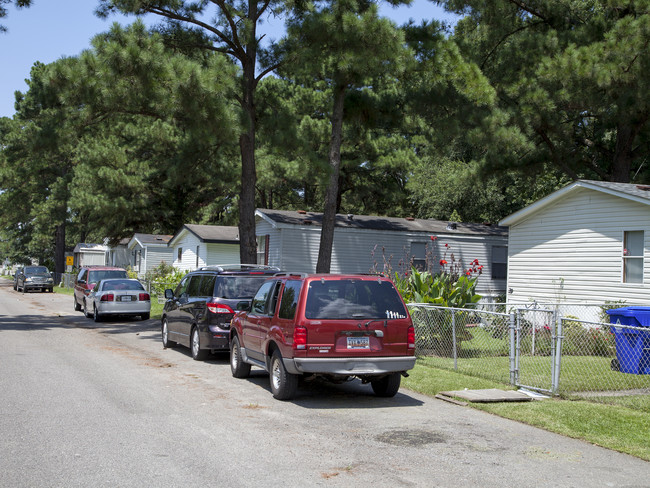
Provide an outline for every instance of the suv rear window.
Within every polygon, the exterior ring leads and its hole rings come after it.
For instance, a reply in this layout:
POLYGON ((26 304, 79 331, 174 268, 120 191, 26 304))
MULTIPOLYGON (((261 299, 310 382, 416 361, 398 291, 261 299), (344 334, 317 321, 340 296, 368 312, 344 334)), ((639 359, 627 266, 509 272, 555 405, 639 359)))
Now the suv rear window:
POLYGON ((252 298, 261 285, 269 276, 227 276, 221 275, 217 277, 214 296, 227 299, 246 298, 252 298))
POLYGON ((113 278, 127 278, 126 271, 122 270, 90 270, 89 275, 87 282, 90 283, 96 283, 102 280, 113 278))
POLYGON ((392 283, 387 281, 363 280, 325 280, 311 282, 308 291, 305 314, 308 319, 378 319, 403 318, 407 316, 404 305, 392 283))

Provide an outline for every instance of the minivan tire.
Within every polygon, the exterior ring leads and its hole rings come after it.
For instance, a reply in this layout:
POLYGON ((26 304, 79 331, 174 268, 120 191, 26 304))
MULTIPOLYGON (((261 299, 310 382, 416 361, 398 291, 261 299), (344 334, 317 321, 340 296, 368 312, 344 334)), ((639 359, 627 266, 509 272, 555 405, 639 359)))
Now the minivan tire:
POLYGON ((236 378, 245 378, 249 376, 251 368, 251 365, 243 361, 241 352, 241 348, 238 337, 234 336, 231 343, 230 356, 230 361, 232 376, 236 378))
POLYGON ((401 380, 401 373, 395 372, 388 375, 377 380, 371 381, 371 385, 374 392, 377 396, 382 397, 394 397, 398 391, 400 386, 401 380))
POLYGON ((207 359, 209 353, 207 350, 201 349, 200 344, 200 336, 198 328, 194 327, 192 330, 190 342, 190 347, 193 359, 198 361, 202 361, 207 359))
POLYGON ((288 400, 294 397, 298 384, 298 376, 288 373, 285 368, 283 362, 280 352, 277 350, 273 352, 269 374, 271 390, 274 397, 279 400, 288 400))
POLYGON ((162 322, 161 328, 162 342, 164 348, 171 348, 175 346, 176 346, 176 342, 173 341, 169 339, 169 331, 167 319, 165 318, 162 322))
POLYGON ((77 311, 81 311, 81 306, 77 301, 75 296, 73 296, 74 306, 74 310, 77 311))

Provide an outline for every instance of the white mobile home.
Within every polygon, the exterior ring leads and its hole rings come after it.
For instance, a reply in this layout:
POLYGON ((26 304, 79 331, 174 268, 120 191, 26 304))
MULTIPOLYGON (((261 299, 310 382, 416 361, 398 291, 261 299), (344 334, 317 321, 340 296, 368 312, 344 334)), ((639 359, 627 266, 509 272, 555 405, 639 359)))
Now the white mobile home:
POLYGON ((129 240, 127 247, 129 252, 129 265, 133 271, 137 273, 139 277, 144 277, 147 272, 152 270, 157 267, 163 262, 169 265, 173 264, 173 249, 168 246, 169 241, 172 239, 172 235, 161 235, 137 233, 129 240))
POLYGON ((172 256, 173 260, 172 265, 177 268, 184 271, 191 271, 203 266, 223 264, 240 264, 240 258, 239 231, 237 227, 229 226, 201 225, 195 224, 185 224, 172 238, 167 245, 173 250, 172 256))
MULTIPOLYGON (((411 262, 417 266, 423 266, 428 262, 436 269, 441 258, 451 263, 451 255, 465 270, 476 258, 483 267, 483 272, 478 281, 477 292, 487 298, 493 299, 505 293, 506 280, 507 228, 480 224, 456 223, 422 219, 351 215, 337 215, 332 256, 331 273, 365 273, 384 270, 384 260, 389 261, 392 269, 396 271, 408 269, 411 262)), ((313 273, 316 267, 320 241, 322 213, 257 209, 256 214, 256 233, 258 244, 258 263, 279 266, 283 271, 313 273)))
POLYGON ((73 252, 74 266, 78 268, 90 265, 106 265, 108 257, 109 247, 105 245, 92 243, 80 243, 75 246, 73 252))
POLYGON ((508 258, 508 301, 515 303, 535 301, 545 303, 600 303, 620 301, 636 305, 650 305, 650 263, 644 258, 650 246, 650 186, 582 180, 577 181, 504 219, 499 224, 509 227, 508 258))

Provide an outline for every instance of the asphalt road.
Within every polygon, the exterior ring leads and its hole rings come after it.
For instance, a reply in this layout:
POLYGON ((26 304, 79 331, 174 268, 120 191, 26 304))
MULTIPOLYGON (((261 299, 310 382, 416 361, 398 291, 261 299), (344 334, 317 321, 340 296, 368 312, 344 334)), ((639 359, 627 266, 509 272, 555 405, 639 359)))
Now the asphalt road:
POLYGON ((375 398, 369 386, 354 382, 343 385, 312 384, 301 387, 295 401, 281 402, 272 399, 267 376, 260 371, 247 380, 232 379, 226 355, 204 362, 193 361, 186 348, 162 349, 158 321, 94 322, 73 309, 71 296, 13 292, 9 281, 0 278, 0 487, 96 487, 257 486, 489 487, 650 487, 650 463, 488 414, 430 398, 402 389, 394 399, 375 398))

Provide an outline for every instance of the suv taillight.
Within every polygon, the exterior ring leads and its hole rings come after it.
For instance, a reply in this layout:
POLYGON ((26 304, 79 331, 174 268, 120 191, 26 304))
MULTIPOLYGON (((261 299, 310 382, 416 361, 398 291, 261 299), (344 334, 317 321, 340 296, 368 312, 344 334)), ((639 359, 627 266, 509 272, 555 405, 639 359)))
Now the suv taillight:
POLYGON ((300 350, 305 350, 307 343, 307 330, 305 327, 297 326, 294 328, 293 345, 293 349, 300 350))
POLYGON ((414 328, 413 326, 409 326, 407 330, 407 340, 408 348, 410 349, 414 349, 415 347, 415 335, 414 328))
POLYGON ((108 294, 102 295, 100 301, 114 301, 114 294, 110 293, 112 294, 108 294))
POLYGON ((225 304, 212 302, 207 302, 207 307, 210 312, 216 314, 233 314, 235 313, 232 308, 225 304))
POLYGON ((139 293, 139 301, 150 301, 150 295, 147 293, 139 293))

